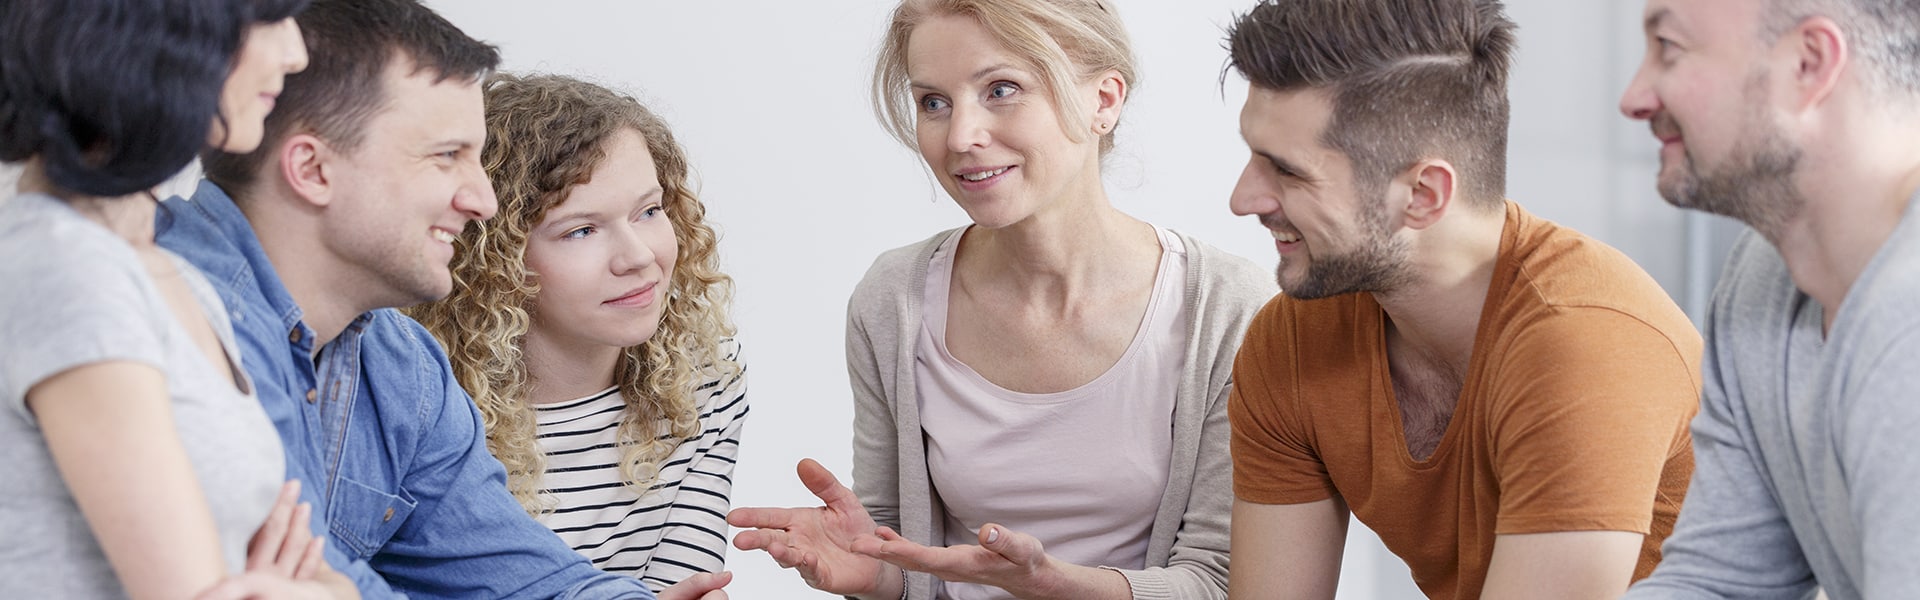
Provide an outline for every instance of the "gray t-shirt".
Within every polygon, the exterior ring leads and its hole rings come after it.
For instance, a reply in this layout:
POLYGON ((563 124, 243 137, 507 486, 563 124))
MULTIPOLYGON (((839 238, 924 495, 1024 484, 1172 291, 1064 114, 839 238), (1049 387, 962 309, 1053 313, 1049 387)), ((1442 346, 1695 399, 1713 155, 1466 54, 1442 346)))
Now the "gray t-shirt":
POLYGON ((1899 225, 1848 292, 1830 332, 1822 335, 1823 307, 1796 288, 1778 251, 1752 232, 1736 245, 1709 316, 1703 372, 1704 400, 1693 425, 1696 468, 1685 504, 1656 571, 1629 592, 1628 599, 1694 598, 1795 599, 1811 597, 1818 585, 1834 600, 1869 598, 1920 598, 1920 197, 1913 199, 1899 225))
POLYGON ((222 304, 198 270, 169 253, 228 352, 229 365, 212 365, 177 320, 132 247, 110 231, 80 215, 60 200, 32 193, 0 204, 0 481, 6 485, 0 503, 0 598, 114 598, 126 596, 51 458, 38 425, 25 403, 25 393, 44 379, 76 367, 112 360, 150 364, 165 373, 175 426, 213 513, 228 572, 237 573, 243 568, 247 540, 266 517, 286 472, 279 436, 251 392, 235 389, 233 376, 239 364, 232 332, 222 304))

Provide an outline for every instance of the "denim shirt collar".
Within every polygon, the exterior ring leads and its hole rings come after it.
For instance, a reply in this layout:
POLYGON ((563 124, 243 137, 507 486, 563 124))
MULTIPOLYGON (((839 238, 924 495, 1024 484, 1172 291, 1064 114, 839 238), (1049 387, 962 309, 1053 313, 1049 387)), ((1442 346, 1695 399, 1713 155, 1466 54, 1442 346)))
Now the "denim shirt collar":
POLYGON ((303 322, 304 314, 278 275, 248 219, 228 193, 215 183, 203 178, 190 198, 171 198, 162 204, 164 219, 159 226, 169 248, 187 258, 209 276, 229 307, 245 305, 239 294, 256 292, 279 321, 279 330, 285 332, 290 342, 312 355, 314 331, 303 322))

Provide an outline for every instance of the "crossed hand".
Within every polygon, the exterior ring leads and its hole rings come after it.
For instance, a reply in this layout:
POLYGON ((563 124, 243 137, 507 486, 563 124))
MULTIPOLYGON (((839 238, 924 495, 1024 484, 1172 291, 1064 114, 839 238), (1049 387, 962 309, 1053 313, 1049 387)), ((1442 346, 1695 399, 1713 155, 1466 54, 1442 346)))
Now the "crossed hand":
POLYGON ((351 584, 333 572, 323 558, 325 539, 313 536, 310 525, 312 505, 299 502, 300 481, 285 482, 266 520, 249 540, 245 572, 224 581, 199 595, 198 600, 313 599, 357 598, 358 594, 351 584))
POLYGON ((891 528, 877 526, 855 495, 818 462, 804 458, 796 468, 802 483, 825 505, 811 508, 741 508, 730 512, 728 523, 747 530, 736 535, 733 544, 741 550, 763 550, 784 568, 794 568, 809 586, 829 593, 870 598, 899 598, 904 585, 899 569, 929 573, 945 581, 984 584, 1004 588, 1018 595, 1038 589, 1056 565, 1037 539, 992 523, 980 528, 978 545, 930 547, 907 540, 891 528))
POLYGON ((727 593, 721 588, 731 582, 733 575, 728 570, 717 573, 698 573, 661 591, 657 596, 657 600, 729 600, 727 593))
MULTIPOLYGON (((359 597, 351 581, 333 571, 323 558, 325 538, 313 536, 310 524, 312 506, 299 502, 300 481, 295 480, 285 483, 268 517, 249 542, 246 570, 243 574, 227 579, 199 596, 196 600, 267 600, 290 599, 335 600, 359 597)), ((731 581, 732 573, 723 571, 719 573, 700 573, 662 591, 658 596, 658 600, 728 600, 727 594, 720 589, 731 581)))

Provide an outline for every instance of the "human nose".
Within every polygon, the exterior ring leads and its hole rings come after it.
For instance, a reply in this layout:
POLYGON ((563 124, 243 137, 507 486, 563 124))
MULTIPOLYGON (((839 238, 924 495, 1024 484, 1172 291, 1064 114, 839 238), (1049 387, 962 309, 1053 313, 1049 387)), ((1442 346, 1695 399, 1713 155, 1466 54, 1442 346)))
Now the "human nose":
POLYGON ((952 108, 949 120, 946 140, 949 150, 956 153, 968 151, 975 148, 985 147, 991 140, 988 130, 991 117, 985 110, 979 107, 955 104, 952 108))
POLYGON ((1237 216, 1262 215, 1277 212, 1279 208, 1279 202, 1269 183, 1268 178, 1257 163, 1257 159, 1250 159, 1244 168, 1230 196, 1229 205, 1231 212, 1237 216))
POLYGON ((613 274, 622 274, 634 272, 645 268, 653 264, 657 258, 645 235, 640 229, 643 225, 638 226, 629 223, 624 227, 615 227, 618 231, 611 236, 615 246, 610 264, 613 274))
POLYGON ((1649 120, 1662 109, 1658 94, 1654 92, 1652 84, 1652 69, 1644 61, 1622 94, 1619 106, 1620 112, 1629 119, 1638 120, 1649 120))
POLYGON ((278 25, 284 28, 289 33, 285 37, 285 46, 286 72, 290 74, 303 71, 309 65, 309 57, 302 32, 296 22, 291 18, 286 18, 278 25))
POLYGON ((466 162, 464 168, 467 172, 460 186, 455 192, 453 200, 453 207, 471 220, 482 221, 492 217, 497 211, 498 206, 496 194, 484 169, 476 158, 466 162))

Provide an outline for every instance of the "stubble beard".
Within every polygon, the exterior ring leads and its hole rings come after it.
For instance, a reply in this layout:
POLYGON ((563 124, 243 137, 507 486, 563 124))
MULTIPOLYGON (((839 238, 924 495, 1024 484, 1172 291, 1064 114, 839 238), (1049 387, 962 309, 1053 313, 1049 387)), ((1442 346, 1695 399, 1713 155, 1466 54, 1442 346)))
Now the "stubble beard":
MULTIPOLYGON (((1367 203, 1360 212, 1360 232, 1367 240, 1360 248, 1343 254, 1314 256, 1304 278, 1289 287, 1285 279, 1285 258, 1278 268, 1276 276, 1284 294, 1296 299, 1311 300, 1358 292, 1388 293, 1402 286, 1407 279, 1407 264, 1411 253, 1405 241, 1393 236, 1390 230, 1390 216, 1387 212, 1384 201, 1375 194, 1376 200, 1367 203)), ((1372 187, 1385 188, 1384 184, 1372 187)))
POLYGON ((376 281, 383 297, 370 300, 382 308, 404 308, 445 298, 451 291, 453 286, 450 275, 450 266, 436 265, 434 259, 426 255, 418 248, 409 248, 403 243, 391 243, 382 248, 366 248, 362 265, 376 281))
POLYGON ((1734 143, 1735 152, 1722 167, 1702 173, 1690 146, 1686 151, 1684 164, 1676 166, 1676 177, 1661 177, 1657 188, 1664 199, 1676 207, 1726 216, 1743 222, 1769 238, 1777 240, 1786 223, 1799 215, 1806 200, 1794 183, 1803 153, 1787 139, 1764 115, 1764 76, 1749 78, 1746 91, 1749 110, 1742 129, 1753 133, 1734 143))

